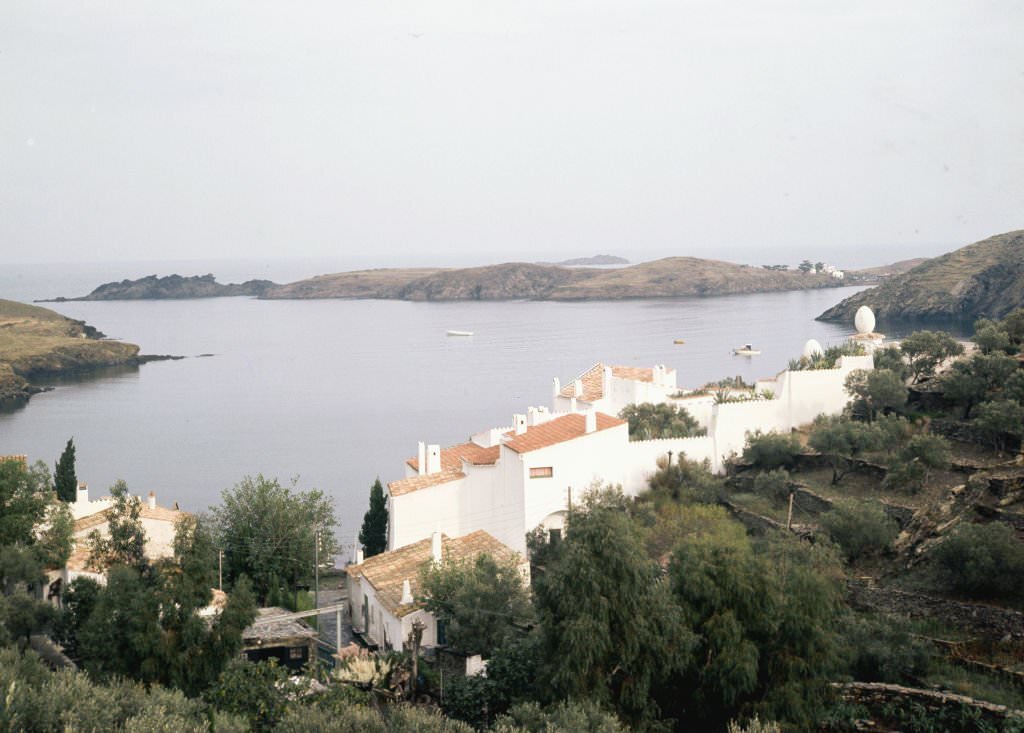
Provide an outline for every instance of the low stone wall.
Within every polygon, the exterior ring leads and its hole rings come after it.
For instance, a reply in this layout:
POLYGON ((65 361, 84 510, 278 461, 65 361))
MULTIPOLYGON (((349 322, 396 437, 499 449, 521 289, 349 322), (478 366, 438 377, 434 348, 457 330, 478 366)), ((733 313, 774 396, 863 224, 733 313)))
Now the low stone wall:
POLYGON ((832 501, 818 494, 803 486, 798 485, 793 488, 794 500, 794 506, 811 515, 819 515, 831 510, 834 505, 832 501))
POLYGON ((879 610, 912 618, 927 618, 937 620, 947 625, 990 639, 1001 639, 1024 640, 1024 613, 994 606, 957 601, 892 589, 878 587, 862 581, 850 580, 848 586, 851 603, 859 607, 879 610))
POLYGON ((1012 720, 1014 724, 1024 722, 1024 713, 999 705, 948 692, 905 687, 893 684, 860 682, 838 683, 834 685, 844 699, 866 706, 873 713, 878 714, 894 705, 901 708, 912 706, 940 713, 954 713, 960 710, 969 709, 977 722, 983 722, 996 726, 996 730, 1003 730, 1003 724, 1012 720))

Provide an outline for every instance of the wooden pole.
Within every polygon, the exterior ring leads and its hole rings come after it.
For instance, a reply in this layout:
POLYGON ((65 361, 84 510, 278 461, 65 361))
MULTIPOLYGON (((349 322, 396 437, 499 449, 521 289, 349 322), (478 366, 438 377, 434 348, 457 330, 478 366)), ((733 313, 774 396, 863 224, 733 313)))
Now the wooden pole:
POLYGON ((789 495, 788 508, 787 521, 786 526, 787 530, 791 530, 793 509, 794 498, 795 492, 791 491, 789 495))

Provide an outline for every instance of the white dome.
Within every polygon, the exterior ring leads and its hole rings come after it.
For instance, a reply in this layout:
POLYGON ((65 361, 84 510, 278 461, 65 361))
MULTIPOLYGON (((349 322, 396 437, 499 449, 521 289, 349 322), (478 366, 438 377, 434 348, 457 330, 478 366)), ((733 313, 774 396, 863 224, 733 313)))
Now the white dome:
POLYGON ((824 350, 818 341, 812 338, 807 341, 803 347, 802 356, 810 359, 823 354, 824 350))
POLYGON ((855 315, 855 326, 859 334, 866 334, 874 332, 876 322, 874 313, 868 306, 861 306, 857 311, 855 315))

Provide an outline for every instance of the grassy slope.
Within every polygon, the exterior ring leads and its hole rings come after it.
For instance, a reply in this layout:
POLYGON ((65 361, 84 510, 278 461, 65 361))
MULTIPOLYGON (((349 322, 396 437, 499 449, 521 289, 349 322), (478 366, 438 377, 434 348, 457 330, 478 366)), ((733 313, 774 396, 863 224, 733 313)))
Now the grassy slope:
POLYGON ((86 326, 48 309, 6 300, 0 300, 0 400, 28 396, 28 380, 41 375, 76 371, 131 362, 138 356, 139 347, 133 344, 98 339, 92 336, 86 326))
POLYGON ((848 321, 862 304, 870 306, 879 318, 954 318, 1001 317, 1015 308, 1024 306, 1024 231, 1016 231, 992 237, 929 260, 901 275, 896 276, 876 287, 851 296, 819 316, 821 320, 848 321))

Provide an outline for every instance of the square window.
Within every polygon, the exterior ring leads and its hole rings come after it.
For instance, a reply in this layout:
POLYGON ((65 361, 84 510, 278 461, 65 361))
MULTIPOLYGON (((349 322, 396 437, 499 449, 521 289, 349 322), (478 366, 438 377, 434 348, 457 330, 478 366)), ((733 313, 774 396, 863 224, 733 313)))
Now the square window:
POLYGON ((289 659, 302 659, 304 648, 300 647, 289 648, 289 659))

